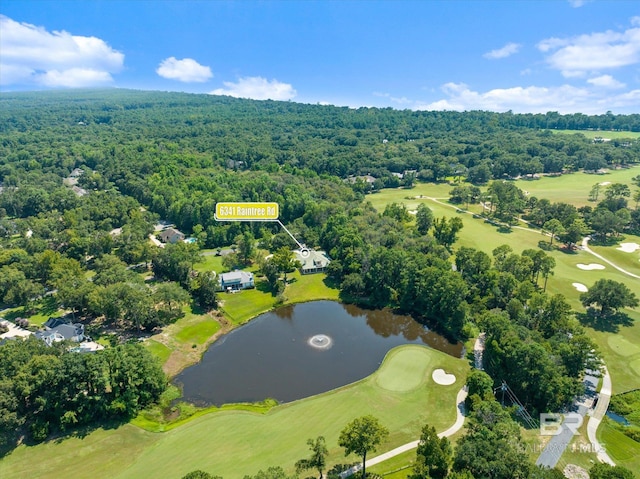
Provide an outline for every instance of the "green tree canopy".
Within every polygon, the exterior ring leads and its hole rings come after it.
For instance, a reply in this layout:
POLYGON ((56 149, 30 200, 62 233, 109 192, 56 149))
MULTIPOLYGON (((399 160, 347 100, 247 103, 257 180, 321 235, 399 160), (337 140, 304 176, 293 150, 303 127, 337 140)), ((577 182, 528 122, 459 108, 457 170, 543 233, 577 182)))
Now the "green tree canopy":
POLYGON ((447 437, 439 438, 434 427, 429 425, 425 425, 422 430, 420 441, 417 448, 416 455, 416 461, 413 470, 412 479, 444 479, 448 474, 452 459, 452 447, 447 437))
POLYGON ((607 279, 600 279, 586 292, 580 294, 580 300, 585 308, 595 304, 600 310, 600 315, 605 316, 622 308, 627 307, 636 307, 639 303, 635 293, 630 290, 625 284, 607 279))
POLYGON ((298 473, 310 469, 316 469, 319 474, 319 478, 323 479, 323 473, 326 467, 326 458, 328 454, 328 450, 323 436, 319 436, 314 440, 310 438, 307 442, 312 453, 311 457, 306 459, 302 459, 296 462, 295 466, 298 473))
POLYGON ((345 456, 354 453, 362 458, 362 477, 366 478, 366 457, 369 452, 375 451, 377 446, 388 436, 389 432, 385 427, 381 425, 378 419, 370 415, 355 418, 351 423, 347 424, 340 434, 338 444, 345 449, 345 456))

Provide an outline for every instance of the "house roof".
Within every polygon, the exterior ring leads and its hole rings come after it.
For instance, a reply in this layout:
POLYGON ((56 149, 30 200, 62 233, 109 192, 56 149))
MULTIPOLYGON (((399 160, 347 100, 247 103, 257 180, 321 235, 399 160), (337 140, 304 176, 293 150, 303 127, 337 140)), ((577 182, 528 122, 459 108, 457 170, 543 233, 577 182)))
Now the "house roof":
POLYGON ((184 234, 178 230, 173 228, 167 228, 166 230, 162 231, 159 235, 162 240, 166 242, 169 239, 175 236, 182 237, 184 237, 184 234))
POLYGON ((65 324, 70 324, 70 321, 63 317, 51 317, 42 325, 46 328, 48 328, 52 329, 65 324))
POLYGON ((295 250, 294 253, 296 255, 296 259, 300 262, 302 266, 301 269, 304 270, 317 269, 322 268, 326 268, 331 261, 325 252, 321 251, 309 250, 309 254, 306 258, 301 254, 300 250, 295 250))
POLYGON ((68 340, 72 340, 77 337, 84 335, 84 326, 81 324, 73 324, 63 323, 59 322, 64 318, 50 318, 45 325, 47 329, 43 331, 39 331, 35 333, 36 337, 50 343, 57 341, 68 340), (55 326, 46 326, 46 324, 55 324, 55 326))
POLYGON ((241 271, 232 271, 234 272, 223 273, 219 276, 220 284, 235 284, 237 283, 242 284, 250 282, 253 280, 253 273, 249 272, 241 271))

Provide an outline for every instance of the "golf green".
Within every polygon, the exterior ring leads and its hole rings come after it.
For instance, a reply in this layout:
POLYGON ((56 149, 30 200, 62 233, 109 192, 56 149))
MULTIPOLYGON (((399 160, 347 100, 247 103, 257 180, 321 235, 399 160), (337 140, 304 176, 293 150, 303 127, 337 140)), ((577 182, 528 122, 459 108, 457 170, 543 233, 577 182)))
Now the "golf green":
POLYGON ((396 349, 389 353, 387 360, 379 370, 377 377, 377 384, 384 389, 391 391, 409 391, 421 385, 425 380, 426 371, 431 361, 431 356, 427 350, 419 347, 412 348, 396 349))

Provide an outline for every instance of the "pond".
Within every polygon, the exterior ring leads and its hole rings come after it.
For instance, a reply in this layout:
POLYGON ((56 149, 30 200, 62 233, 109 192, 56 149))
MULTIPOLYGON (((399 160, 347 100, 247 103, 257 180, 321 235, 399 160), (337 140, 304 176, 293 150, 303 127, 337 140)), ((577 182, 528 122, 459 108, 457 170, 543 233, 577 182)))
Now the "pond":
POLYGON ((430 330, 410 317, 395 314, 389 310, 368 310, 331 301, 317 301, 284 307, 261 315, 247 324, 233 331, 212 344, 200 362, 186 369, 175 378, 175 383, 183 389, 183 400, 202 406, 242 402, 257 402, 271 397, 281 402, 289 402, 331 390, 362 379, 377 370, 388 350, 403 344, 423 344, 457 357, 463 354, 462 344, 452 344, 442 336, 430 330))

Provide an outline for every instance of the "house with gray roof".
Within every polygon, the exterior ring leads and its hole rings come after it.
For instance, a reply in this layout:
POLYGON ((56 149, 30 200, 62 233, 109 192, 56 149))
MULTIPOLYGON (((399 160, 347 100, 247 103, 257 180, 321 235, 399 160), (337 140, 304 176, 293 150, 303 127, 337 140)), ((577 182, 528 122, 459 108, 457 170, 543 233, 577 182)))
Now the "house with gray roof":
POLYGON ((253 288, 255 287, 254 276, 252 272, 241 271, 236 270, 236 271, 219 274, 219 287, 221 291, 236 291, 253 288))
POLYGON ((85 340, 84 329, 84 325, 77 323, 71 323, 63 318, 50 318, 44 325, 44 329, 35 333, 35 337, 44 341, 49 346, 56 342, 64 341, 66 340, 79 343, 85 340))
POLYGON ((174 228, 167 228, 158 235, 160 240, 164 243, 176 243, 184 240, 185 236, 182 232, 174 228))
POLYGON ((324 272, 331 261, 327 254, 323 251, 307 250, 309 254, 303 255, 300 250, 294 250, 295 257, 300 262, 301 266, 299 269, 302 274, 311 274, 324 272))

